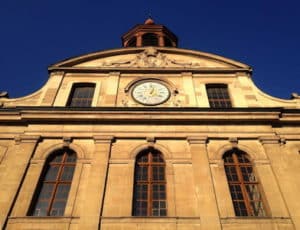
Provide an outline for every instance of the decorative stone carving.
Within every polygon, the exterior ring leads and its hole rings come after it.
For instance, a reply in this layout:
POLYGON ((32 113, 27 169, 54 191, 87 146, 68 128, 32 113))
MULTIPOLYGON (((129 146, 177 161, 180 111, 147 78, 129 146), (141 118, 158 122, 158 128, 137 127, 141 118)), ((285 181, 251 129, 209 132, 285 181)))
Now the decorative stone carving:
POLYGON ((291 95, 291 99, 300 99, 300 95, 297 93, 292 93, 291 95))
POLYGON ((150 48, 146 48, 142 53, 137 54, 135 58, 130 60, 122 59, 124 60, 108 61, 103 61, 100 65, 100 66, 107 67, 136 67, 140 68, 147 67, 151 68, 152 67, 175 67, 194 68, 198 68, 202 65, 198 62, 192 61, 188 61, 177 59, 179 60, 169 58, 168 56, 164 54, 159 52, 159 51, 152 47, 148 47, 150 48))
POLYGON ((9 97, 8 92, 4 91, 3 91, 1 92, 0 93, 0 98, 8 98, 9 97))

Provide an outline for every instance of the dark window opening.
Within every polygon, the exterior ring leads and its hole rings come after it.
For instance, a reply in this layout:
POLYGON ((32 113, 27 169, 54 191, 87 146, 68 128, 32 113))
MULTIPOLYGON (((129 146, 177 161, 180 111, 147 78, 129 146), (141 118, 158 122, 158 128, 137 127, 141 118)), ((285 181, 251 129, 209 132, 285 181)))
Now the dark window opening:
POLYGON ((172 41, 168 38, 166 37, 164 37, 164 46, 167 47, 173 47, 172 41))
POLYGON ((78 83, 73 85, 70 96, 68 101, 67 106, 72 107, 90 107, 92 103, 95 88, 95 84, 91 83, 78 83))
POLYGON ((29 216, 63 216, 68 197, 69 192, 75 168, 76 160, 76 156, 75 152, 69 149, 62 149, 50 155, 50 156, 47 160, 42 173, 31 207, 28 213, 29 216))
POLYGON ((227 179, 235 212, 236 216, 266 216, 266 214, 260 191, 259 183, 255 175, 252 165, 247 156, 243 151, 237 149, 233 149, 225 153, 223 157, 224 161, 224 166, 227 179))
POLYGON ((136 160, 135 169, 134 186, 133 209, 133 216, 167 216, 166 191, 165 164, 165 163, 159 151, 152 149, 148 149, 143 151, 137 156, 136 160))
POLYGON ((219 84, 208 84, 210 85, 206 85, 206 88, 210 107, 215 108, 230 108, 232 107, 231 102, 228 91, 227 85, 219 84))
POLYGON ((142 45, 145 46, 158 46, 158 39, 156 34, 148 33, 146 35, 145 33, 142 37, 142 45))
POLYGON ((136 37, 134 37, 130 39, 127 44, 127 47, 136 47, 136 43, 137 41, 136 37))

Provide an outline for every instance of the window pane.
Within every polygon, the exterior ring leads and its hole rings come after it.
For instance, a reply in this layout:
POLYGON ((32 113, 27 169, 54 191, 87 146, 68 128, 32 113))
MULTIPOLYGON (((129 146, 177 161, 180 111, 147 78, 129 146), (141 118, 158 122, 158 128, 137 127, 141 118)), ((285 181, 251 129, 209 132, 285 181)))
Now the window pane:
POLYGON ((224 154, 224 166, 229 186, 230 191, 235 212, 237 216, 265 216, 266 214, 264 210, 262 199, 259 189, 259 185, 256 179, 251 162, 247 158, 246 154, 239 150, 234 149, 224 154))
POLYGON ((72 180, 75 167, 73 166, 64 166, 63 169, 62 174, 60 180, 63 181, 70 181, 72 180))
POLYGON ((56 165, 52 165, 54 166, 50 166, 47 171, 45 178, 46 181, 55 181, 57 178, 58 172, 60 167, 56 165))
POLYGON ((95 85, 93 84, 74 84, 71 94, 69 99, 68 106, 75 107, 90 107, 91 105, 94 93, 95 85))
POLYGON ((206 87, 208 98, 210 105, 210 107, 215 108, 229 108, 231 107, 231 103, 228 92, 227 85, 217 85, 213 84, 211 85, 206 85, 206 87))
POLYGON ((46 161, 45 168, 48 168, 47 172, 41 176, 39 185, 40 189, 38 189, 35 195, 36 199, 33 200, 32 208, 29 212, 29 215, 40 216, 63 216, 65 207, 67 201, 75 167, 75 164, 71 163, 67 163, 67 166, 64 159, 68 159, 68 155, 72 157, 72 162, 76 160, 76 154, 72 150, 68 149, 64 149, 63 152, 60 150, 50 155, 49 160, 46 161))
POLYGON ((166 215, 166 200, 165 169, 165 164, 161 155, 158 151, 154 150, 146 150, 137 156, 135 168, 135 184, 134 188, 133 211, 133 215, 138 216, 157 216, 166 215))

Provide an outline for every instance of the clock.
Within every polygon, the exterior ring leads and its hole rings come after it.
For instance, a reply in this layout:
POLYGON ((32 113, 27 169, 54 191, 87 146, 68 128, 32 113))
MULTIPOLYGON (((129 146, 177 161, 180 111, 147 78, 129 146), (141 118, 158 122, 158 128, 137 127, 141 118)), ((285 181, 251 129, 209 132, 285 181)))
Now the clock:
POLYGON ((168 88, 164 84, 154 81, 148 81, 137 84, 133 89, 132 92, 132 96, 136 102, 146 105, 157 105, 162 103, 168 100, 170 96, 170 92, 168 88))

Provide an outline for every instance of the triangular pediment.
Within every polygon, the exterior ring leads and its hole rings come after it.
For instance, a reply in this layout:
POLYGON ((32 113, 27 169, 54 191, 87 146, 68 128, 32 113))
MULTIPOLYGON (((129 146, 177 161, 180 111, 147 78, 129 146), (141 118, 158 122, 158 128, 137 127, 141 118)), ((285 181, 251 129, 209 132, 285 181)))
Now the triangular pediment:
POLYGON ((126 48, 115 50, 109 50, 85 55, 74 58, 55 64, 50 67, 64 67, 87 68, 183 68, 192 69, 211 68, 226 69, 241 68, 249 69, 250 67, 244 64, 225 58, 215 55, 196 51, 173 48, 142 47, 144 48, 126 48))

